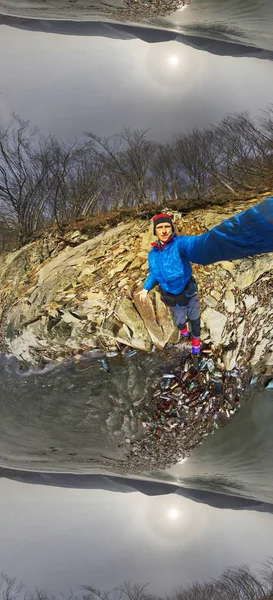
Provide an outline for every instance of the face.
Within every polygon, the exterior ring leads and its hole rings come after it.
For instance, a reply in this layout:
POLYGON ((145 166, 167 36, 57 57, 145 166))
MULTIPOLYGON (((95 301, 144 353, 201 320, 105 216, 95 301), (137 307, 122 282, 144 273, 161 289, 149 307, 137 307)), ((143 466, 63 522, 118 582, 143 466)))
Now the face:
POLYGON ((166 242, 166 241, 172 232, 172 226, 167 222, 165 223, 161 223, 157 225, 155 229, 156 235, 157 235, 160 242, 166 242))

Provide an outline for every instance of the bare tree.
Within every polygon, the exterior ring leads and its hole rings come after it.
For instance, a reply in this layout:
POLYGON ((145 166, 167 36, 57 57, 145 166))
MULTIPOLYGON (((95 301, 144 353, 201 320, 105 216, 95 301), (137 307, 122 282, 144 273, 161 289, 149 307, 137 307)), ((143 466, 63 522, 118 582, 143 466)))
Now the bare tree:
POLYGON ((118 187, 121 191, 121 183, 123 188, 122 190, 121 205, 136 205, 141 204, 149 200, 147 192, 147 180, 153 156, 156 150, 156 144, 146 139, 147 131, 133 130, 129 128, 125 128, 121 133, 109 138, 102 138, 92 133, 86 133, 87 137, 92 141, 92 146, 111 177, 113 185, 118 187))
POLYGON ((15 115, 7 126, 0 122, 0 192, 1 212, 9 222, 17 226, 19 244, 22 244, 37 225, 37 214, 43 201, 45 192, 45 183, 48 171, 48 152, 43 139, 39 138, 37 130, 30 127, 29 122, 24 121, 15 115))
MULTIPOLYGON (((272 600, 273 594, 273 582, 272 560, 264 566, 259 576, 255 574, 246 566, 228 569, 218 578, 205 583, 195 583, 186 588, 184 587, 173 591, 170 596, 165 597, 152 594, 147 590, 147 584, 139 584, 129 581, 125 582, 120 586, 107 591, 99 589, 89 585, 82 586, 81 590, 76 593, 71 592, 65 600, 272 600)), ((17 584, 16 580, 8 577, 3 574, 0 577, 0 600, 59 600, 54 595, 46 593, 40 590, 33 592, 26 592, 23 586, 17 584)), ((64 600, 63 594, 61 599, 64 600)))

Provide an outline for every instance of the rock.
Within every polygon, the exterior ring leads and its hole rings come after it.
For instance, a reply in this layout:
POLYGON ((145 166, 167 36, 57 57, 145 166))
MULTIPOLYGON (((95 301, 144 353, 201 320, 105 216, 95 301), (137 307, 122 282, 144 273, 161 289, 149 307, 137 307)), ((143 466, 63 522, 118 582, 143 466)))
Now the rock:
POLYGON ((92 308, 96 306, 98 306, 103 309, 107 308, 107 300, 103 292, 94 292, 90 291, 83 294, 83 295, 86 299, 83 305, 86 309, 86 310, 92 308))
POLYGON ((170 309, 161 301, 159 292, 153 289, 149 294, 146 303, 141 302, 138 295, 134 293, 134 301, 137 309, 143 321, 153 343, 159 349, 163 349, 167 342, 171 339, 178 339, 178 331, 176 326, 174 323, 170 309))
POLYGON ((81 272, 78 277, 78 281, 82 281, 86 278, 91 276, 95 276, 93 274, 96 269, 96 267, 94 266, 88 266, 84 268, 83 268, 81 272))
POLYGON ((147 340, 149 336, 146 328, 135 307, 132 302, 129 298, 124 297, 118 306, 115 311, 115 315, 121 323, 123 323, 132 331, 131 338, 132 343, 134 346, 135 340, 140 339, 147 340))
POLYGON ((233 294, 231 290, 229 289, 228 288, 225 294, 224 303, 224 304, 228 312, 233 313, 235 310, 235 299, 233 294))
POLYGON ((149 252, 151 248, 151 244, 155 241, 155 237, 153 234, 152 226, 150 224, 150 227, 148 231, 141 235, 141 250, 144 251, 149 252))
POLYGON ((203 226, 207 229, 209 230, 219 224, 224 220, 230 217, 232 215, 229 213, 221 212, 221 213, 214 211, 206 211, 200 220, 202 225, 203 226))
POLYGON ((235 270, 235 266, 234 262, 228 261, 222 261, 217 263, 217 268, 219 267, 230 273, 233 276, 235 270))
POLYGON ((236 332, 237 334, 236 347, 231 350, 226 352, 223 356, 223 360, 226 370, 230 371, 234 368, 238 354, 240 349, 243 336, 244 333, 245 323, 243 320, 242 322, 238 327, 237 331, 236 332))
POLYGON ((137 256, 132 262, 129 267, 129 270, 141 268, 141 266, 145 263, 148 267, 147 257, 147 253, 140 252, 137 256))
POLYGON ((128 282, 128 277, 124 277, 124 278, 120 280, 118 284, 118 288, 120 289, 124 288, 124 287, 128 282))
POLYGON ((270 272, 273 268, 273 258, 272 253, 268 254, 264 254, 259 256, 241 260, 239 267, 235 275, 235 285, 241 290, 248 288, 251 285, 262 275, 266 272, 270 272))
POLYGON ((212 290, 210 293, 210 295, 214 297, 217 301, 218 303, 221 299, 221 294, 216 290, 212 290))
POLYGON ((267 370, 268 374, 272 375, 273 371, 273 351, 269 351, 265 359, 266 367, 267 365, 267 370))
POLYGON ((76 238, 81 237, 81 232, 78 230, 74 231, 70 236, 71 241, 72 240, 76 238))
POLYGON ((254 366, 258 363, 264 352, 266 347, 269 343, 269 340, 265 339, 264 339, 256 346, 255 351, 253 356, 251 359, 251 364, 254 366))
POLYGON ((67 311, 62 314, 62 321, 66 323, 75 325, 80 327, 81 325, 81 320, 76 317, 69 312, 68 313, 67 311))
POLYGON ((118 264, 115 268, 111 269, 108 273, 108 278, 112 278, 115 274, 123 272, 125 269, 131 262, 132 261, 132 257, 128 257, 119 263, 118 264))
POLYGON ((180 338, 180 333, 178 329, 173 320, 172 313, 168 307, 161 301, 160 293, 156 289, 154 293, 155 295, 156 317, 158 322, 161 326, 163 334, 163 339, 170 343, 175 344, 179 342, 180 338))
POLYGON ((36 332, 31 331, 31 328, 26 328, 20 335, 13 338, 9 343, 10 352, 20 360, 28 362, 32 364, 37 364, 37 351, 41 352, 45 345, 38 340, 36 332))
POLYGON ((105 339, 106 343, 109 342, 113 343, 113 340, 122 344, 128 345, 143 351, 151 351, 152 347, 152 343, 147 333, 145 337, 134 337, 128 334, 128 326, 120 322, 114 315, 110 315, 109 317, 105 319, 102 325, 100 333, 101 337, 105 339))
POLYGON ((217 300, 214 298, 210 296, 204 296, 203 299, 204 303, 208 306, 214 308, 217 306, 217 300))
POLYGON ((258 299, 258 298, 251 295, 247 295, 249 296, 244 297, 243 301, 244 301, 245 306, 247 310, 253 306, 253 305, 257 303, 258 299))
POLYGON ((222 340, 222 334, 227 321, 227 317, 221 313, 212 308, 207 307, 202 313, 202 317, 203 321, 208 329, 209 330, 212 343, 218 346, 222 340))

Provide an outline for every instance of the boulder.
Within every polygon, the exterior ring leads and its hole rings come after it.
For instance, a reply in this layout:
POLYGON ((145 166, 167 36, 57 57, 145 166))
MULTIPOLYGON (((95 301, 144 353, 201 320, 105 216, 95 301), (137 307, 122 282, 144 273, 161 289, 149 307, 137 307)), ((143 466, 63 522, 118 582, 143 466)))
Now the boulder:
POLYGON ((218 311, 213 308, 206 307, 206 308, 202 313, 202 319, 206 327, 209 331, 212 342, 216 347, 221 343, 222 339, 222 334, 227 321, 227 317, 218 311))
POLYGON ((258 299, 258 298, 251 295, 247 295, 249 296, 245 296, 243 300, 246 308, 248 310, 257 303, 258 299))
POLYGON ((131 346, 140 350, 147 351, 151 351, 152 347, 151 341, 147 333, 145 337, 139 337, 134 336, 127 325, 123 323, 114 315, 111 315, 105 319, 102 325, 100 333, 102 339, 105 339, 105 343, 109 345, 109 341, 113 342, 114 341, 123 344, 131 346))
POLYGON ((236 347, 231 350, 230 350, 223 354, 223 360, 225 367, 227 370, 231 370, 234 368, 236 361, 241 345, 241 344, 243 337, 245 325, 245 324, 244 320, 238 327, 236 331, 237 336, 236 343, 236 347))
POLYGON ((267 253, 259 256, 241 260, 238 268, 235 275, 235 284, 241 291, 247 288, 257 281, 260 276, 267 272, 272 271, 273 267, 273 253, 267 253))
POLYGON ((221 223, 224 220, 230 217, 231 215, 230 213, 211 211, 207 210, 202 216, 199 220, 202 226, 209 230, 221 223))
POLYGON ((134 294, 134 302, 138 312, 155 346, 159 349, 163 349, 167 342, 172 340, 172 344, 175 343, 173 340, 179 340, 179 333, 175 324, 174 323, 171 311, 161 300, 159 292, 153 289, 149 294, 146 302, 141 302, 137 293, 134 294))
POLYGON ((115 310, 115 315, 120 322, 125 324, 130 329, 132 333, 131 337, 135 339, 134 340, 139 338, 144 340, 148 339, 148 333, 144 323, 132 302, 129 298, 124 297, 115 310))
POLYGON ((215 308, 217 305, 217 300, 210 295, 211 296, 204 296, 203 299, 204 303, 208 306, 212 308, 215 308))
POLYGON ((226 294, 225 292, 224 303, 225 307, 228 312, 233 313, 235 310, 235 299, 234 295, 230 289, 227 289, 226 294))
POLYGON ((267 339, 262 339, 255 348, 255 351, 251 359, 251 363, 253 367, 254 366, 259 362, 262 357, 263 359, 263 354, 266 348, 269 344, 269 340, 267 339))

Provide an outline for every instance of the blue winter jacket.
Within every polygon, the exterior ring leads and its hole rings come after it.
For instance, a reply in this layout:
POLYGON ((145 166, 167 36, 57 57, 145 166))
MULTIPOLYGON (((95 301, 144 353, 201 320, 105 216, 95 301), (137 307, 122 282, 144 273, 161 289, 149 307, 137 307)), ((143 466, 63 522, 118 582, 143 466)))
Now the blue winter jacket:
POLYGON ((173 241, 161 248, 153 247, 148 256, 150 272, 144 284, 144 289, 149 290, 158 282, 164 291, 174 294, 181 293, 191 277, 191 268, 190 261, 199 264, 205 265, 224 260, 240 259, 249 256, 273 251, 273 196, 259 204, 222 222, 211 230, 199 236, 174 236, 173 241))

